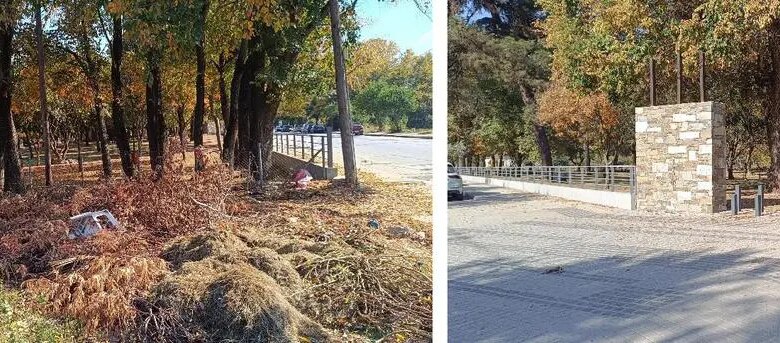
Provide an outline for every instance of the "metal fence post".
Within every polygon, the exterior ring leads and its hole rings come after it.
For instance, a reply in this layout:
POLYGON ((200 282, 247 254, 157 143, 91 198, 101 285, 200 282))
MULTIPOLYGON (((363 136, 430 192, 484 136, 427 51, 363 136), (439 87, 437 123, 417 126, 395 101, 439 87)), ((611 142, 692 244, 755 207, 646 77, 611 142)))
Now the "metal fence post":
MULTIPOLYGON (((310 136, 310 155, 313 159, 314 155, 314 136, 310 136)), ((324 166, 324 155, 323 157, 323 168, 324 166)), ((321 146, 323 149, 322 145, 321 143, 321 146)))
POLYGON ((258 150, 256 165, 257 166, 258 180, 261 184, 264 183, 263 165, 262 152, 262 144, 258 142, 258 147, 257 152, 258 150))
POLYGON ((285 144, 286 148, 285 150, 287 155, 289 155, 289 146, 290 148, 289 139, 289 134, 288 134, 286 135, 285 136, 285 144))
POLYGON ((637 206, 637 189, 635 173, 636 171, 635 167, 631 168, 629 168, 629 183, 631 198, 631 206, 632 210, 636 210, 637 206))
POLYGON ((734 196, 736 200, 736 202, 734 208, 735 208, 737 213, 739 213, 741 210, 741 188, 739 184, 735 185, 734 196))
MULTIPOLYGON (((326 166, 325 147, 324 143, 326 138, 321 136, 320 139, 320 148, 319 154, 321 155, 322 163, 322 167, 325 168, 326 166)), ((313 140, 312 143, 312 154, 314 150, 313 149, 313 140)))
POLYGON ((327 127, 327 162, 328 168, 333 168, 333 158, 332 139, 332 129, 331 127, 327 127))

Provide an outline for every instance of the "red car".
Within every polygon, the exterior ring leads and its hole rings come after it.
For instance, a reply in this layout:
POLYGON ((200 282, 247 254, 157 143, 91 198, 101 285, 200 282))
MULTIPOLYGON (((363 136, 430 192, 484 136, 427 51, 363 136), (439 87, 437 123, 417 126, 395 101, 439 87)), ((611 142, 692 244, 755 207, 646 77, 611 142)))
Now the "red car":
POLYGON ((354 123, 352 127, 352 134, 355 135, 363 135, 364 133, 364 129, 362 125, 357 123, 354 123))

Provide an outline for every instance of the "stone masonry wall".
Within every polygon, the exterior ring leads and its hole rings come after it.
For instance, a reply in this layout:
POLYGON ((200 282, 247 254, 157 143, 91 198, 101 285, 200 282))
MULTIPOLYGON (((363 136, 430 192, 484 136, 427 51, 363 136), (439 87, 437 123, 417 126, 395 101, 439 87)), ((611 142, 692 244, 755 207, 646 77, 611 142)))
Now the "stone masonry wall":
POLYGON ((636 158, 637 178, 636 209, 658 212, 693 213, 712 213, 726 210, 725 180, 726 176, 725 133, 723 114, 723 103, 703 102, 636 108, 636 158))

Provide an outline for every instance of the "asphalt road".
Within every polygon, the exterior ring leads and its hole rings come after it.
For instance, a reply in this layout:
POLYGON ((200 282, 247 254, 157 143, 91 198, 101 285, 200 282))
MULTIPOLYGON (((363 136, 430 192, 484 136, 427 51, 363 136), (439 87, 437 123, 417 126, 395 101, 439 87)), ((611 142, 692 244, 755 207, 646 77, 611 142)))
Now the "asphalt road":
MULTIPOLYGON (((419 182, 430 183, 432 176, 432 139, 405 138, 381 136, 355 136, 354 139, 358 169, 371 172, 389 181, 400 182, 419 182)), ((343 158, 341 154, 341 139, 339 133, 334 133, 333 139, 334 149, 334 158, 336 163, 343 165, 343 158)))
POLYGON ((776 342, 780 334, 780 261, 780 214, 756 218, 749 212, 738 215, 683 215, 657 214, 608 208, 483 185, 468 185, 467 190, 475 199, 449 203, 448 250, 449 341, 457 342, 776 342))

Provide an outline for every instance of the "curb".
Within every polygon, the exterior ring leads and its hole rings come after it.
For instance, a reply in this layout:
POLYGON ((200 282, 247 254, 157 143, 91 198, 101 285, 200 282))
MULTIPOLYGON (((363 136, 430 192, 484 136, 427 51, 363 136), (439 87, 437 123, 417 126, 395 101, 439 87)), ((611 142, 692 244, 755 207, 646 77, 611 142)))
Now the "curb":
POLYGON ((404 134, 400 134, 380 133, 366 133, 363 135, 368 136, 381 136, 388 137, 407 138, 428 139, 433 139, 432 135, 424 135, 404 134))

